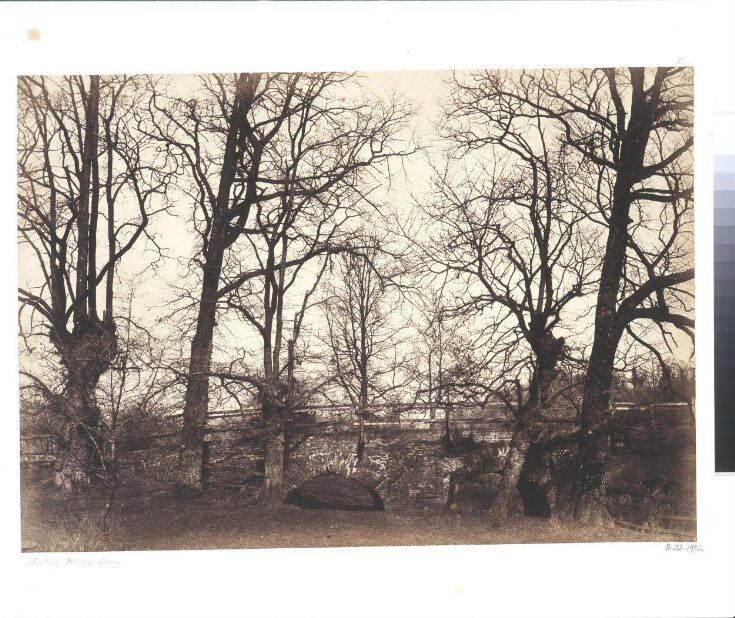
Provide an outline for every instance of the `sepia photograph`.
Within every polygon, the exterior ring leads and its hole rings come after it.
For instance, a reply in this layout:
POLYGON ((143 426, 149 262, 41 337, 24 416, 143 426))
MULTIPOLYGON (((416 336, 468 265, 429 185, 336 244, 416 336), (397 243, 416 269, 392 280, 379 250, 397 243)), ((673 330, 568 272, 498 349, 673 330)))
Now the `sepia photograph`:
POLYGON ((725 0, 319 2, 11 2, 0 4, 0 192, 5 198, 0 221, 2 381, 7 406, 0 426, 0 615, 16 618, 302 618, 408 618, 732 616, 735 611, 735 476, 718 463, 728 438, 717 426, 727 374, 729 288, 724 259, 735 262, 728 208, 735 151, 735 46, 731 30, 735 6, 725 0))
POLYGON ((694 68, 669 65, 626 68, 549 68, 416 71, 22 75, 17 78, 17 213, 21 551, 25 553, 212 549, 697 541, 694 216, 694 68))

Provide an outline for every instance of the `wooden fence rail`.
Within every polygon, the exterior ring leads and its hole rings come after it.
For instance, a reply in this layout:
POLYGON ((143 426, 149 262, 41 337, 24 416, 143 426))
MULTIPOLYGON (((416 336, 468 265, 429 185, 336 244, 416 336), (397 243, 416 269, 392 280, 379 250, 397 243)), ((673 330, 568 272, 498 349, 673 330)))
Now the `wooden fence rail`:
MULTIPOLYGON (((371 418, 363 423, 364 428, 382 428, 436 431, 447 423, 445 412, 449 408, 450 414, 449 424, 452 428, 466 431, 482 427, 512 430, 513 418, 500 403, 483 406, 460 403, 446 406, 423 404, 372 405, 367 407, 371 418), (385 413, 400 410, 401 414, 394 416, 385 413), (432 417, 431 412, 439 413, 432 417), (477 415, 469 416, 473 412, 477 415)), ((679 426, 693 425, 693 419, 682 422, 680 417, 689 418, 687 414, 679 413, 688 404, 682 403, 653 404, 643 406, 622 402, 614 405, 611 411, 611 434, 615 434, 615 426, 625 424, 655 428, 658 418, 679 414, 679 426)), ((313 420, 296 419, 288 425, 294 430, 323 429, 354 429, 357 425, 355 407, 343 404, 304 406, 294 412, 313 413, 313 420)), ((214 434, 239 431, 249 422, 257 422, 261 408, 250 407, 237 410, 220 410, 210 413, 205 434, 214 434)), ((50 434, 20 436, 21 461, 27 462, 52 460, 59 447, 56 437, 50 434)), ((575 411, 568 409, 556 409, 553 416, 544 416, 537 419, 539 423, 560 427, 565 426, 576 426, 579 422, 575 411)), ((180 427, 145 436, 145 440, 160 440, 180 436, 180 427)), ((161 422, 179 425, 182 418, 181 413, 165 417, 161 422)))

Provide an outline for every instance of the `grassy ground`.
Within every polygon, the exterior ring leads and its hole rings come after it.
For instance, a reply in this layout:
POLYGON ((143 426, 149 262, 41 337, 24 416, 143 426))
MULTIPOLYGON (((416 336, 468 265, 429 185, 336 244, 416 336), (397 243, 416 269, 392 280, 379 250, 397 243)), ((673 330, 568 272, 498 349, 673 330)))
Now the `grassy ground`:
POLYGON ((603 527, 519 517, 496 525, 481 513, 450 513, 445 511, 397 512, 359 512, 303 509, 289 506, 276 510, 264 511, 253 506, 241 494, 210 491, 194 499, 173 498, 169 487, 161 484, 123 490, 110 520, 111 530, 107 537, 102 535, 98 523, 104 501, 101 495, 70 496, 62 494, 53 488, 49 480, 35 475, 24 475, 22 498, 22 550, 27 551, 83 551, 313 547, 414 545, 653 541, 671 541, 673 536, 619 527, 603 527))

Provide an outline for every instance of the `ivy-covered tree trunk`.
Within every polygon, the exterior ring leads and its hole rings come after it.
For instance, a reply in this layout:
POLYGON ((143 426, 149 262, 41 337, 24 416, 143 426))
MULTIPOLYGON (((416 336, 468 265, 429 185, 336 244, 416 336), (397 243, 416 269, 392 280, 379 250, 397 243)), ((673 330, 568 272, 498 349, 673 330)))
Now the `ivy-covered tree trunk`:
POLYGON ((54 340, 67 371, 65 390, 61 399, 64 421, 61 451, 58 455, 55 467, 55 484, 68 491, 81 492, 96 479, 101 470, 103 451, 103 437, 100 427, 99 411, 96 405, 95 391, 101 375, 109 368, 116 351, 117 338, 113 324, 104 324, 98 321, 88 321, 77 326, 74 333, 65 333, 54 340))
POLYGON ((534 333, 532 346, 536 354, 536 366, 531 379, 527 400, 522 404, 518 414, 505 462, 501 473, 501 477, 491 509, 491 515, 494 519, 503 520, 509 516, 517 491, 517 486, 531 440, 532 423, 548 404, 548 396, 554 379, 557 373, 556 367, 563 353, 564 339, 554 337, 550 332, 534 333))

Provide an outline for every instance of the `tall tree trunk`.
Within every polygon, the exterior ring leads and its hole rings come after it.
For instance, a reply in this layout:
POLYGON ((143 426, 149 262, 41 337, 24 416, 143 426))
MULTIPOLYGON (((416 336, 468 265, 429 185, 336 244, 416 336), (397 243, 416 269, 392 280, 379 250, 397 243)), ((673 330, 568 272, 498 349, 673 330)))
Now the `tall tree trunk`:
POLYGON ((602 267, 596 307, 594 337, 587 373, 581 413, 581 430, 575 472, 573 496, 575 518, 579 520, 598 520, 604 517, 604 486, 606 470, 607 428, 609 417, 610 389, 612 381, 615 354, 622 334, 618 312, 618 301, 625 264, 630 209, 632 202, 632 189, 640 174, 651 129, 654 110, 644 91, 644 69, 631 69, 631 95, 630 118, 623 136, 614 188, 607 243, 602 267))
POLYGON ((177 482, 177 491, 184 494, 199 493, 202 489, 202 480, 204 460, 204 435, 208 410, 208 376, 210 372, 214 330, 216 322, 217 295, 224 251, 224 235, 221 223, 210 238, 209 255, 204 267, 201 297, 197 319, 195 335, 192 340, 188 376, 183 415, 183 430, 179 458, 179 466, 177 482))
MULTIPOLYGON (((239 157, 238 148, 242 149, 246 139, 247 127, 246 116, 252 104, 255 90, 260 79, 258 75, 239 74, 226 137, 216 201, 212 204, 211 229, 205 244, 202 286, 195 334, 192 340, 189 368, 185 398, 182 441, 180 449, 177 491, 186 494, 201 492, 204 457, 204 433, 208 411, 208 391, 213 339, 216 322, 218 291, 225 249, 234 241, 234 237, 228 238, 228 210, 239 157)), ((257 151, 253 156, 253 179, 249 182, 245 201, 254 195, 259 157, 257 151)), ((250 209, 244 208, 239 218, 240 225, 244 224, 250 209)))
MULTIPOLYGON (((617 297, 607 293, 615 283, 609 283, 610 277, 604 267, 600 285, 606 287, 606 294, 599 293, 594 339, 586 376, 582 403, 580 435, 575 468, 572 498, 575 520, 598 522, 605 519, 604 506, 610 410, 610 389, 612 385, 615 355, 622 333, 615 310, 617 297)), ((620 251, 625 255, 624 243, 620 251)))
POLYGON ((447 402, 443 404, 444 406, 444 429, 443 433, 444 441, 445 445, 450 449, 454 446, 454 438, 452 429, 451 424, 451 419, 452 407, 451 403, 447 402))
MULTIPOLYGON (((429 417, 430 421, 436 420, 435 419, 435 414, 433 386, 433 377, 432 370, 433 372, 432 361, 432 352, 433 351, 429 350, 428 355, 428 391, 429 413, 429 417)), ((430 427, 433 428, 433 424, 430 422, 430 427)))
POLYGON ((574 476, 573 497, 574 517, 579 520, 599 522, 606 518, 604 504, 610 410, 610 391, 612 384, 615 353, 623 330, 610 320, 600 320, 601 328, 607 326, 607 332, 602 336, 596 335, 590 357, 586 377, 581 418, 580 436, 574 476))
MULTIPOLYGON (((99 465, 102 446, 98 429, 99 415, 95 403, 95 390, 101 374, 110 367, 116 344, 114 325, 100 325, 96 313, 96 243, 97 201, 99 197, 99 179, 97 171, 100 83, 100 76, 91 76, 88 92, 84 94, 84 137, 81 156, 82 161, 77 209, 76 299, 73 314, 73 331, 68 333, 63 303, 55 305, 57 319, 52 328, 52 341, 60 355, 67 372, 63 403, 66 419, 63 440, 67 447, 57 460, 55 480, 57 485, 68 490, 81 491, 94 480, 93 467, 99 465)), ((55 294, 63 295, 63 281, 60 281, 55 294)))
POLYGON ((365 447, 364 432, 364 422, 367 416, 368 396, 368 381, 366 362, 366 360, 361 367, 360 384, 360 394, 358 408, 358 439, 356 452, 358 461, 362 459, 365 447))
POLYGON ((265 467, 263 488, 259 500, 260 506, 267 508, 276 508, 283 504, 285 499, 284 480, 285 454, 285 432, 283 423, 276 421, 266 422, 265 436, 266 440, 265 451, 265 467))
POLYGON ((574 517, 580 520, 598 520, 604 516, 604 485, 607 454, 607 426, 609 418, 610 393, 615 355, 622 333, 617 312, 617 305, 620 283, 624 269, 631 183, 628 175, 619 173, 614 192, 614 203, 597 301, 593 344, 587 371, 581 414, 581 427, 573 489, 574 517))
MULTIPOLYGON (((95 297, 96 288, 93 279, 90 275, 90 253, 93 266, 95 259, 96 241, 96 230, 93 229, 90 236, 90 203, 98 196, 99 186, 92 187, 92 181, 98 178, 92 178, 97 156, 98 142, 99 76, 92 76, 90 80, 90 89, 85 102, 85 127, 79 190, 77 221, 77 230, 76 293, 76 304, 74 310, 74 327, 81 324, 89 318, 95 319, 94 307, 92 313, 88 312, 87 307, 95 297)), ((91 203, 94 215, 92 222, 96 225, 97 204, 91 203)))
POLYGON ((266 380, 263 396, 262 411, 264 424, 265 446, 265 463, 263 488, 258 501, 259 505, 266 508, 276 508, 282 505, 285 499, 284 479, 285 457, 285 432, 283 403, 279 396, 279 385, 277 381, 271 378, 266 380))

